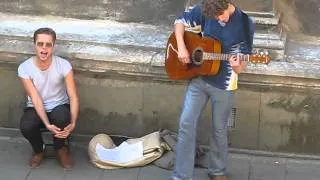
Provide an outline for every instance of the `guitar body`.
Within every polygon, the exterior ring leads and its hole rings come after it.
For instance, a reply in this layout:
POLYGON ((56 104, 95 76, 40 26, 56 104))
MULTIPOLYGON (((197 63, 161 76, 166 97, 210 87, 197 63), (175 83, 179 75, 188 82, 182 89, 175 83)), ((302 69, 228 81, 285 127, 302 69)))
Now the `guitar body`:
POLYGON ((219 70, 221 61, 217 60, 218 61, 212 60, 207 60, 202 57, 202 52, 211 53, 221 53, 221 43, 217 40, 211 38, 203 37, 197 34, 190 32, 185 31, 184 36, 184 41, 188 50, 191 59, 191 63, 185 64, 179 61, 177 51, 178 53, 178 49, 176 40, 175 33, 171 34, 168 40, 166 51, 165 64, 165 68, 168 75, 170 79, 182 80, 185 79, 190 79, 197 76, 208 75, 216 75, 219 70))

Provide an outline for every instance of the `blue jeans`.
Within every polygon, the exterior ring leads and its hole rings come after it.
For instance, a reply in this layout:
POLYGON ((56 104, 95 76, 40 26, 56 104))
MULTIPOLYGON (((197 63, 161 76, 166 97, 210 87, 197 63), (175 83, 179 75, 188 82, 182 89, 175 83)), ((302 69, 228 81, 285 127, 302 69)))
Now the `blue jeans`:
POLYGON ((212 125, 210 137, 210 161, 208 170, 210 176, 221 175, 225 175, 226 173, 228 150, 227 130, 228 118, 231 112, 234 96, 234 92, 219 89, 214 87, 206 82, 201 78, 197 78, 190 81, 186 91, 184 104, 182 113, 180 118, 178 135, 178 139, 176 151, 176 159, 175 168, 173 174, 173 179, 178 180, 190 180, 194 179, 194 165, 195 157, 196 135, 198 121, 209 99, 211 99, 212 107, 212 125))

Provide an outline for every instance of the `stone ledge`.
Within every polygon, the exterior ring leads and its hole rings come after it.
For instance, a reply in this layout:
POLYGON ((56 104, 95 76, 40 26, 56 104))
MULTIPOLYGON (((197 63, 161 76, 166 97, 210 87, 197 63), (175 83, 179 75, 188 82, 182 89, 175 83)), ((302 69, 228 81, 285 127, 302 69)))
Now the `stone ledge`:
MULTIPOLYGON (((76 68, 82 71, 86 71, 98 73, 116 71, 121 74, 155 77, 162 79, 166 79, 166 75, 164 71, 164 58, 165 50, 163 46, 154 47, 150 46, 138 46, 136 45, 99 43, 95 42, 71 40, 63 39, 57 41, 55 53, 60 56, 68 58, 76 68)), ((304 59, 294 59, 298 57, 303 58, 295 54, 290 54, 282 61, 271 61, 270 65, 249 64, 246 73, 253 74, 260 74, 278 76, 285 76, 305 78, 312 78, 316 79, 320 77, 318 73, 319 61, 318 63, 319 58, 314 57, 313 63, 299 63, 304 59)), ((31 37, 25 36, 20 37, 14 36, 0 36, 0 43, 1 61, 10 63, 19 63, 27 57, 32 55, 34 53, 32 41, 31 37)))
MULTIPOLYGON (((55 51, 58 55, 72 59, 76 59, 89 60, 91 65, 82 65, 89 68, 95 66, 94 64, 100 63, 110 63, 137 64, 156 66, 163 67, 164 65, 164 61, 165 49, 163 48, 144 47, 123 45, 121 46, 97 43, 86 42, 70 41, 61 41, 57 41, 56 51, 55 51)), ((26 38, 2 36, 0 36, 0 52, 5 52, 14 56, 14 54, 33 54, 33 47, 32 40, 26 38)))
MULTIPOLYGON (((146 77, 163 81, 169 81, 166 76, 164 69, 164 62, 165 46, 168 36, 172 29, 165 26, 159 26, 131 23, 120 23, 115 21, 99 20, 80 20, 47 16, 43 17, 25 16, 15 16, 4 14, 0 14, 0 19, 2 22, 0 29, 0 59, 3 64, 17 64, 33 54, 32 33, 37 27, 50 26, 57 30, 58 36, 55 54, 60 56, 65 57, 71 61, 76 70, 99 74, 121 74, 125 76, 146 77)), ((282 56, 285 46, 282 35, 275 33, 263 33, 259 31, 255 33, 254 42, 254 48, 265 48, 270 50, 273 60, 268 66, 264 65, 249 65, 247 70, 244 74, 285 77, 307 78, 318 79, 320 76, 317 71, 319 66, 319 58, 314 57, 313 64, 299 63, 305 59, 296 52, 292 52, 284 57, 282 56)), ((315 47, 307 49, 310 51, 315 47)))
MULTIPOLYGON (((66 41, 57 41, 56 54, 57 55, 67 58, 73 65, 76 71, 83 73, 87 73, 94 74, 101 77, 106 76, 120 77, 130 79, 149 79, 155 81, 181 83, 186 81, 173 81, 167 78, 164 68, 164 49, 156 48, 136 49, 136 46, 124 46, 120 47, 101 44, 66 41), (100 49, 100 51, 92 53, 92 49, 100 49)), ((320 77, 319 70, 320 64, 315 62, 311 64, 301 63, 297 60, 295 62, 273 61, 268 65, 254 64, 249 64, 247 69, 240 77, 240 84, 249 85, 259 85, 259 87, 278 87, 283 86, 290 87, 316 89, 320 89, 319 81, 320 77)), ((24 60, 33 55, 32 42, 30 39, 12 37, 0 36, 0 61, 2 67, 6 66, 15 67, 24 60)))

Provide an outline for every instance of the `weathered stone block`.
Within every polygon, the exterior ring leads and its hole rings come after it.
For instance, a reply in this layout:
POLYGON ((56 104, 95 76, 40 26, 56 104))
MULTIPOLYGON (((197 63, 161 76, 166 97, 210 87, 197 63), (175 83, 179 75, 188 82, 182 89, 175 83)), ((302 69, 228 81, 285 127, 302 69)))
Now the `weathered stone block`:
POLYGON ((230 142, 232 147, 245 148, 255 149, 258 145, 259 131, 259 118, 260 114, 259 113, 261 106, 261 96, 259 91, 253 91, 246 89, 241 89, 236 93, 235 104, 236 111, 235 120, 235 129, 231 131, 230 138, 230 142))

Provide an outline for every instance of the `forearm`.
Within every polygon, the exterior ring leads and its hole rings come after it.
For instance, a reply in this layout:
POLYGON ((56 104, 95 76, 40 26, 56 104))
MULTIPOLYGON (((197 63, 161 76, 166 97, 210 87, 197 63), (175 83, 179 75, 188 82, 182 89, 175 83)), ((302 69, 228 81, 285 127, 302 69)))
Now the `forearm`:
POLYGON ((46 111, 43 104, 42 100, 33 83, 30 79, 21 78, 21 81, 23 85, 27 95, 30 97, 33 104, 35 110, 40 119, 47 128, 49 124, 50 125, 46 111))
POLYGON ((50 123, 46 112, 41 99, 39 97, 36 97, 32 98, 32 101, 37 114, 45 126, 46 128, 49 124, 50 126, 50 123))
POLYGON ((185 28, 184 24, 180 23, 176 23, 178 24, 175 24, 175 34, 177 42, 178 49, 185 48, 184 37, 185 28))
POLYGON ((79 112, 79 102, 78 97, 71 97, 70 100, 70 106, 71 118, 70 122, 75 124, 78 118, 79 112))

